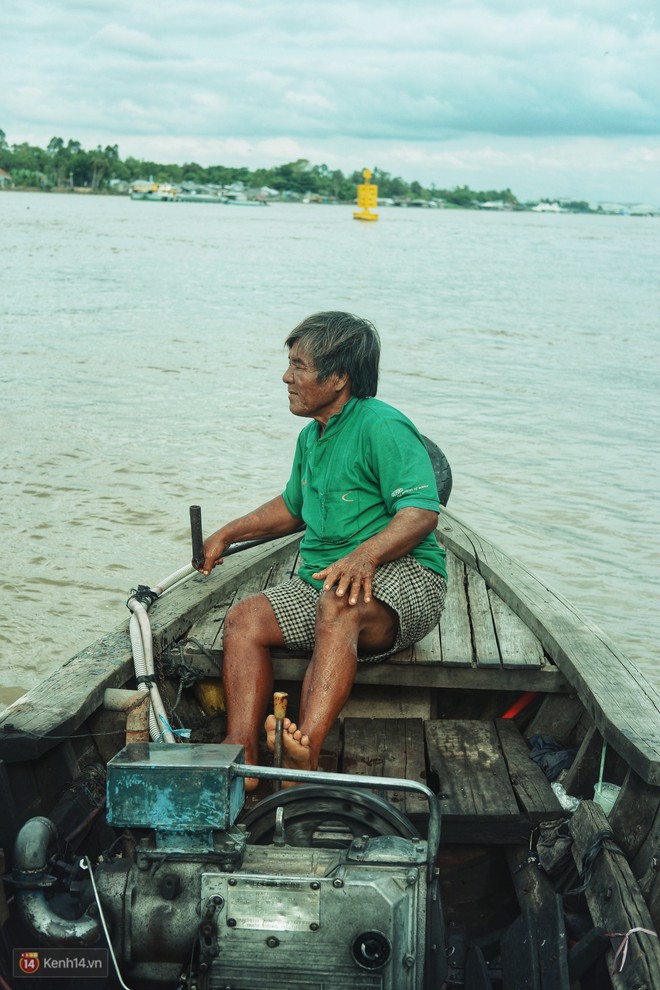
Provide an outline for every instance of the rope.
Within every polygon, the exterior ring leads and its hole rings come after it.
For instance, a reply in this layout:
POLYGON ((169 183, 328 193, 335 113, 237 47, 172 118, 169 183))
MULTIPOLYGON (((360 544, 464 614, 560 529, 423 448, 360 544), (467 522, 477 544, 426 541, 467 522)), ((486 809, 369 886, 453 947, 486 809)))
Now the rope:
POLYGON ((595 833, 593 843, 586 852, 583 858, 581 871, 579 877, 581 885, 568 891, 566 896, 583 893, 586 889, 591 879, 594 863, 599 853, 604 849, 611 853, 615 853, 620 855, 624 855, 621 849, 615 844, 605 846, 605 842, 614 843, 615 837, 611 829, 602 829, 595 833))
POLYGON ((131 589, 131 594, 126 603, 127 607, 130 611, 130 603, 133 599, 138 602, 148 609, 158 598, 159 594, 151 589, 146 585, 140 585, 135 589, 131 589))
POLYGON ((159 658, 161 676, 172 679, 177 678, 179 682, 176 697, 173 704, 168 704, 170 716, 178 721, 180 726, 182 726, 177 710, 184 689, 192 688, 195 683, 203 679, 205 676, 184 659, 184 646, 193 640, 186 640, 169 645, 159 658), (178 653, 178 662, 174 655, 174 652, 178 653))
POLYGON ((160 714, 159 718, 165 727, 158 737, 155 741, 157 743, 161 741, 164 734, 168 731, 172 733, 175 737, 177 736, 185 740, 190 740, 191 729, 187 728, 175 729, 170 725, 164 717, 160 714))
POLYGON ((606 933, 606 937, 615 938, 619 937, 623 939, 619 945, 614 956, 610 975, 614 975, 617 962, 621 955, 621 960, 618 972, 621 973, 624 967, 627 956, 630 936, 637 933, 644 933, 658 938, 656 931, 640 927, 635 927, 624 933, 618 932, 606 933))

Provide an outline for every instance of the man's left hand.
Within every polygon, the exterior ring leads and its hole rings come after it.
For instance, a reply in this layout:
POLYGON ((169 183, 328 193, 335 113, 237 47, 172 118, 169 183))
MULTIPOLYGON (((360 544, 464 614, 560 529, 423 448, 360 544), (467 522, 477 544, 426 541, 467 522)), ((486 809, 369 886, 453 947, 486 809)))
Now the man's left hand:
POLYGON ((323 580, 323 591, 329 591, 336 586, 335 594, 339 597, 343 597, 348 593, 348 605, 357 605, 362 590, 364 603, 371 601, 372 593, 372 583, 376 568, 376 562, 371 554, 360 546, 345 557, 337 561, 328 567, 312 575, 314 579, 323 580))

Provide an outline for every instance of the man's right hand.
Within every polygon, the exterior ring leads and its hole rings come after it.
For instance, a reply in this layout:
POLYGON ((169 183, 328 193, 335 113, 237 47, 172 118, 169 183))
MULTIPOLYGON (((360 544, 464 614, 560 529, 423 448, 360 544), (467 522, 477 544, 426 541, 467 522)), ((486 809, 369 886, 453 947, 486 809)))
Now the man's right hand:
POLYGON ((197 566, 193 561, 193 566, 201 573, 208 576, 213 568, 218 564, 222 563, 224 553, 231 541, 227 539, 222 529, 217 531, 205 540, 203 545, 204 553, 204 560, 202 566, 197 566))
POLYGON ((204 541, 204 561, 201 567, 194 566, 201 573, 208 576, 213 568, 222 562, 223 555, 232 543, 282 536, 295 532, 299 528, 301 520, 293 517, 280 495, 247 514, 234 520, 215 532, 204 541))

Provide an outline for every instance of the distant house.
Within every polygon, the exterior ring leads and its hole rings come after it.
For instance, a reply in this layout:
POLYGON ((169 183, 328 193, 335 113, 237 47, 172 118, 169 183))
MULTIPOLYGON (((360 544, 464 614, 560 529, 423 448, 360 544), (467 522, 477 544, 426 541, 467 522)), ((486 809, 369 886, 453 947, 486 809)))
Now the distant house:
POLYGON ((532 207, 532 212, 551 212, 553 213, 566 212, 557 202, 550 203, 546 202, 541 202, 532 207))
POLYGON ((0 168, 0 187, 4 187, 10 185, 11 185, 11 178, 10 174, 3 169, 0 168))

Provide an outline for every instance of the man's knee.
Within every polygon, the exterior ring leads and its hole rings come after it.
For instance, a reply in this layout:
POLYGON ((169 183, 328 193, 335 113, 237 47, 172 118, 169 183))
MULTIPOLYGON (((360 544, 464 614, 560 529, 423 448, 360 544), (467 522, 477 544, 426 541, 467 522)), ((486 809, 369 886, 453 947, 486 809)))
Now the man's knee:
POLYGON ((247 642, 254 645, 275 646, 280 645, 281 633, 270 602, 263 594, 259 593, 245 598, 231 605, 226 614, 224 625, 224 643, 226 648, 228 642, 237 640, 242 643, 247 642))
POLYGON ((398 617, 394 610, 380 601, 373 599, 367 604, 361 602, 356 605, 350 605, 346 597, 338 598, 334 591, 321 592, 317 606, 316 621, 316 636, 323 632, 342 633, 354 639, 360 650, 367 652, 389 649, 395 639, 398 627, 398 617))
POLYGON ((321 590, 316 609, 316 628, 325 626, 334 627, 341 623, 347 626, 353 626, 359 629, 362 609, 360 605, 350 606, 346 597, 338 597, 334 590, 326 592, 321 590))

